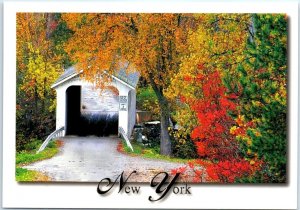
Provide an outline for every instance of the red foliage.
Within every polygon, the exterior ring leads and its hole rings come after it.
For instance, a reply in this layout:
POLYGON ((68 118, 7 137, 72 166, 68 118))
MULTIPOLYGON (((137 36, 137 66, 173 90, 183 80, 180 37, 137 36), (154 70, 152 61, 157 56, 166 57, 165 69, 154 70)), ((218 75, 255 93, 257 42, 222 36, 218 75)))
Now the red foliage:
POLYGON ((246 136, 246 133, 249 128, 254 128, 255 126, 254 122, 253 121, 245 122, 243 120, 240 115, 239 115, 237 119, 236 118, 236 122, 238 126, 237 128, 231 131, 231 134, 235 136, 246 136))
POLYGON ((201 64, 197 64, 199 65, 197 66, 199 70, 203 70, 204 68, 204 64, 203 63, 199 63, 201 64))
POLYGON ((212 159, 221 159, 228 158, 228 155, 232 156, 233 151, 236 147, 236 141, 234 140, 234 136, 229 133, 230 127, 235 123, 228 113, 228 111, 236 111, 236 105, 229 99, 237 97, 233 95, 226 96, 226 89, 223 84, 218 71, 214 71, 205 76, 201 74, 196 77, 199 78, 207 78, 201 80, 202 86, 203 98, 190 105, 196 113, 199 122, 199 126, 198 126, 192 131, 191 136, 195 141, 195 145, 197 146, 197 150, 200 157, 208 157, 212 159))
POLYGON ((176 173, 181 173, 182 174, 186 171, 187 167, 178 167, 180 168, 173 169, 171 170, 171 174, 174 175, 178 174, 176 173))
POLYGON ((65 144, 64 143, 62 140, 58 140, 54 143, 58 146, 56 147, 61 147, 65 144))
POLYGON ((184 96, 180 96, 180 101, 184 103, 186 102, 186 98, 184 96))
MULTIPOLYGON (((200 159, 188 164, 189 169, 193 170, 193 180, 196 182, 208 181, 213 182, 227 182, 232 183, 238 178, 253 175, 256 170, 259 170, 261 162, 257 161, 249 161, 244 159, 238 152, 238 143, 236 139, 236 135, 242 134, 246 133, 247 128, 252 127, 254 122, 244 123, 240 116, 235 120, 229 115, 229 112, 236 112, 237 105, 233 102, 239 97, 234 94, 226 94, 226 89, 222 82, 220 75, 218 71, 208 72, 208 75, 198 74, 195 78, 200 84, 202 88, 203 98, 196 100, 190 100, 187 98, 181 97, 181 101, 189 104, 196 113, 199 125, 195 127, 191 134, 191 138, 195 141, 195 145, 199 156, 208 160, 207 162, 200 159), (237 124, 239 127, 230 133, 230 128, 237 124)), ((179 171, 183 174, 187 169, 187 167, 181 168, 172 170, 173 173, 179 171)), ((197 65, 200 70, 205 67, 201 64, 197 65)), ((186 81, 190 81, 191 78, 185 78, 186 81)))
POLYGON ((252 168, 249 162, 245 160, 241 159, 242 160, 236 159, 230 159, 232 160, 227 160, 218 162, 217 164, 213 164, 205 169, 209 178, 216 181, 223 182, 227 182, 231 183, 235 181, 236 178, 240 178, 246 176, 248 176, 252 174, 252 168))
POLYGON ((184 79, 185 81, 189 82, 193 79, 189 76, 185 76, 184 79))
POLYGON ((17 104, 16 106, 16 110, 21 110, 21 105, 17 104))
POLYGON ((207 156, 208 154, 207 146, 206 146, 207 144, 203 142, 199 141, 195 143, 196 147, 197 147, 197 151, 199 156, 207 156))
POLYGON ((125 152, 122 142, 119 142, 117 146, 117 151, 121 153, 125 153, 125 152))
POLYGON ((58 24, 56 21, 52 21, 50 24, 50 26, 51 30, 55 30, 57 28, 58 24))

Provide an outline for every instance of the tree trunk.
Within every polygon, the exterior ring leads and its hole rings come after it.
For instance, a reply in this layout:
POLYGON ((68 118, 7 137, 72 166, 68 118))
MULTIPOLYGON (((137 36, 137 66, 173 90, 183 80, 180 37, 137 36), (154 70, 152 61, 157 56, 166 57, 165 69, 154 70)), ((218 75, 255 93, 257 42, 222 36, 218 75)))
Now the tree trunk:
POLYGON ((167 99, 165 97, 162 92, 158 87, 150 76, 150 82, 153 89, 158 99, 158 103, 160 108, 161 118, 161 124, 160 145, 160 154, 168 156, 171 156, 172 152, 171 143, 171 139, 168 131, 170 115, 170 112, 167 99))
POLYGON ((43 83, 44 81, 43 87, 44 91, 43 89, 43 97, 45 97, 41 100, 42 102, 42 112, 43 114, 46 113, 46 109, 45 106, 46 108, 45 101, 46 99, 47 101, 46 88, 46 80, 47 80, 45 76, 43 83))
MULTIPOLYGON (((161 107, 161 127, 160 144, 160 152, 163 156, 164 155, 170 156, 172 152, 171 147, 171 139, 168 130, 169 125, 169 121, 170 117, 169 110, 161 107)), ((161 104, 160 102, 159 104, 161 104)))
POLYGON ((46 38, 49 39, 52 32, 53 32, 53 28, 51 28, 51 24, 53 24, 54 18, 54 13, 48 13, 45 18, 46 20, 46 38))
POLYGON ((34 112, 35 120, 38 115, 38 95, 36 83, 37 83, 35 78, 35 82, 34 86, 35 84, 34 89, 34 112))

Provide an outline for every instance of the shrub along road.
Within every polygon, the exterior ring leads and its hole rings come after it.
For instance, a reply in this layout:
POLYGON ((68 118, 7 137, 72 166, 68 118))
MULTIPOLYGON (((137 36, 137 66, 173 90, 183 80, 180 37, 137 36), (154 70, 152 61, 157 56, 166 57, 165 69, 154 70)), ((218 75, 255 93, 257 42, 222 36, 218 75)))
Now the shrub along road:
POLYGON ((74 182, 78 181, 91 182, 98 182, 104 178, 109 178, 114 181, 124 170, 124 176, 136 170, 138 174, 133 174, 128 181, 135 182, 149 182, 152 180, 153 176, 162 171, 169 172, 173 169, 184 166, 183 164, 170 162, 167 161, 145 158, 123 154, 117 151, 117 146, 120 141, 120 139, 116 137, 66 137, 62 139, 64 143, 60 150, 61 150, 55 157, 22 167, 31 170, 35 170, 43 173, 50 177, 52 181, 61 181, 74 182))

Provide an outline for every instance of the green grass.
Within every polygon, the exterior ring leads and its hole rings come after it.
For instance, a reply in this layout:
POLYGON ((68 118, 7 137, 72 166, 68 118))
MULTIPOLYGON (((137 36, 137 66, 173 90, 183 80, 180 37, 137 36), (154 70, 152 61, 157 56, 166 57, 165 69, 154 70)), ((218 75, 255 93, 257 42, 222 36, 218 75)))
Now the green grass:
POLYGON ((154 159, 164 160, 167 161, 179 163, 185 163, 195 160, 193 159, 187 159, 177 158, 166 156, 159 154, 159 148, 147 148, 140 144, 135 142, 131 142, 132 146, 134 151, 132 152, 130 148, 128 147, 124 141, 122 141, 123 149, 124 147, 124 152, 130 155, 134 155, 147 158, 154 159))
POLYGON ((39 172, 31 170, 29 170, 22 168, 17 167, 16 170, 16 181, 47 181, 51 180, 47 176, 39 172))
POLYGON ((16 164, 19 165, 25 165, 38 161, 51 158, 59 152, 58 146, 54 146, 55 144, 55 142, 51 142, 43 151, 37 154, 36 153, 37 150, 36 149, 29 151, 22 151, 17 153, 16 156, 16 164))
POLYGON ((17 152, 16 157, 16 180, 19 181, 46 181, 51 180, 47 176, 39 172, 22 168, 21 167, 25 165, 27 165, 31 163, 43 160, 48 159, 56 155, 59 151, 59 146, 62 144, 58 141, 54 142, 50 142, 46 148, 41 152, 37 154, 36 153, 38 146, 36 149, 17 152))

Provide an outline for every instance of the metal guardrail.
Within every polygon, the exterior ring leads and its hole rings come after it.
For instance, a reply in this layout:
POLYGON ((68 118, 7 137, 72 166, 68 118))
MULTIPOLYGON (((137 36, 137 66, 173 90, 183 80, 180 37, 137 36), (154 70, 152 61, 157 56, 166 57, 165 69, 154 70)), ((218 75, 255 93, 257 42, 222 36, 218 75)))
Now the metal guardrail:
POLYGON ((134 151, 130 142, 130 141, 127 136, 123 128, 121 127, 119 127, 118 130, 119 132, 122 136, 126 142, 127 146, 133 151, 134 151))
POLYGON ((56 130, 49 135, 43 143, 39 149, 36 153, 38 154, 40 152, 44 150, 50 141, 59 137, 63 137, 64 135, 64 126, 62 127, 57 130, 56 130))

